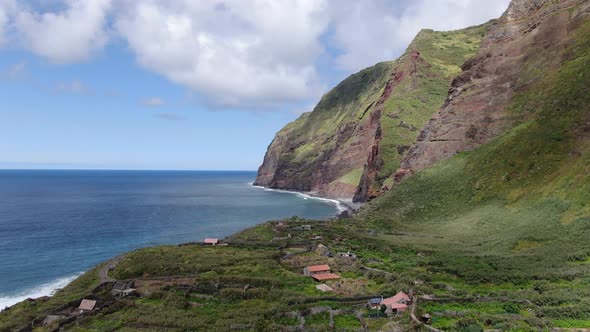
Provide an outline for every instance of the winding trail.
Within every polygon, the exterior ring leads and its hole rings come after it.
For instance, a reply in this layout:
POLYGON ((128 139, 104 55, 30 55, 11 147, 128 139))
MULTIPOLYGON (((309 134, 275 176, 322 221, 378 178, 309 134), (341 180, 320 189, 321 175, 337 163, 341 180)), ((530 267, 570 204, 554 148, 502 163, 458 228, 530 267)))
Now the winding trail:
POLYGON ((98 271, 100 284, 116 281, 115 279, 109 277, 108 275, 108 271, 115 267, 122 260, 128 255, 126 254, 122 254, 106 262, 98 271))

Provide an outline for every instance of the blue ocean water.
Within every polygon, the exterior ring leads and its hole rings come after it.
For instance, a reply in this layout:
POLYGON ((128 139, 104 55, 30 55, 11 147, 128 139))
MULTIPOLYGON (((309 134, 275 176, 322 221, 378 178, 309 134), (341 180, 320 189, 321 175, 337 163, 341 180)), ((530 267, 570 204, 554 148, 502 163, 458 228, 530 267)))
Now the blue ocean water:
POLYGON ((48 170, 0 170, 0 309, 29 297, 36 297, 50 294, 55 288, 62 287, 79 274, 99 263, 118 254, 144 246, 200 241, 205 237, 222 237, 264 221, 297 215, 308 218, 324 218, 336 215, 340 209, 336 202, 258 188, 249 185, 255 178, 256 172, 153 171, 82 171, 48 170))

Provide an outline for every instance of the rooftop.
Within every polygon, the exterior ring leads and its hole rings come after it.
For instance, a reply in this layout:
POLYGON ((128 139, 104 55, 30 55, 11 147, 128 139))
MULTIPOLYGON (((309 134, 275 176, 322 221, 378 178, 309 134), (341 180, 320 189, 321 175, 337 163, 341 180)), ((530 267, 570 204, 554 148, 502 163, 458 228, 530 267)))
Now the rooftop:
POLYGON ((329 280, 336 279, 340 279, 340 276, 336 274, 332 273, 322 273, 320 274, 316 274, 312 276, 312 278, 318 281, 329 280))
POLYGON ((80 304, 79 307, 79 309, 87 311, 92 311, 94 308, 96 304, 96 302, 95 300, 91 300, 83 299, 80 304))
POLYGON ((330 269, 329 265, 313 265, 307 267, 308 271, 312 272, 329 271, 330 271, 331 267, 330 269))
POLYGON ((392 297, 388 298, 382 300, 381 304, 390 305, 400 303, 404 300, 406 301, 410 301, 410 300, 409 296, 405 293, 404 292, 400 292, 398 293, 392 297))

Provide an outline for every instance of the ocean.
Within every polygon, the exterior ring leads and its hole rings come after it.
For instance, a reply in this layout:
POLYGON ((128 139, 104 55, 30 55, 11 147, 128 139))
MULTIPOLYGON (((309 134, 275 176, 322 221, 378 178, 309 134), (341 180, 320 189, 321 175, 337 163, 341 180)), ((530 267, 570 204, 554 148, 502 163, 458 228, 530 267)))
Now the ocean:
POLYGON ((148 246, 202 241, 203 237, 223 237, 253 225, 269 220, 295 216, 317 219, 324 219, 338 214, 344 208, 335 201, 316 198, 301 194, 270 190, 252 186, 256 172, 186 171, 93 171, 49 170, 0 170, 0 309, 28 298, 49 295, 95 265, 121 253, 148 246))

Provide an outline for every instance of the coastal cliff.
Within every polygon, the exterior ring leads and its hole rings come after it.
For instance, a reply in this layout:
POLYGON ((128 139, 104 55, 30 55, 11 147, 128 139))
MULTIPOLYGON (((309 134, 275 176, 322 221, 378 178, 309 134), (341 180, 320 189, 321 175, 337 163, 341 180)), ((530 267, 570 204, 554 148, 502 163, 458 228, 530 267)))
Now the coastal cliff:
POLYGON ((51 297, 24 301, 0 313, 0 331, 105 331, 216 330, 275 331, 279 330, 398 331, 560 331, 587 330, 590 325, 590 90, 590 0, 567 1, 514 0, 501 19, 473 29, 473 41, 483 39, 472 56, 459 66, 442 68, 429 53, 457 43, 459 35, 423 30, 402 58, 392 63, 382 63, 351 76, 322 98, 316 109, 280 130, 270 147, 257 178, 257 184, 338 196, 343 194, 368 199, 390 184, 392 188, 349 217, 315 222, 296 217, 264 223, 221 240, 223 245, 208 246, 200 243, 143 248, 130 253, 114 267, 111 260, 90 271, 51 297), (413 299, 408 311, 383 317, 370 301, 404 292, 413 299), (340 279, 317 282, 303 272, 312 265, 321 265, 340 279), (131 283, 134 290, 126 297, 114 296, 112 288, 131 283), (77 308, 83 299, 95 300, 98 308, 84 313, 77 308), (396 148, 415 137, 400 153, 396 148), (104 267, 112 281, 103 282, 104 267))
POLYGON ((310 192, 327 197, 351 199, 356 202, 366 202, 378 196, 406 178, 427 167, 451 157, 459 152, 472 150, 495 139, 514 126, 526 120, 531 112, 514 112, 514 108, 526 108, 526 105, 514 105, 514 93, 534 88, 538 81, 548 73, 558 70, 566 59, 565 52, 579 23, 571 17, 573 11, 583 11, 586 1, 567 0, 561 1, 515 0, 499 19, 478 27, 450 32, 421 31, 400 58, 392 62, 382 63, 351 76, 326 94, 311 113, 307 113, 281 130, 270 145, 258 173, 256 184, 268 187, 310 192))
POLYGON ((363 202, 375 197, 393 183, 387 180, 399 166, 401 160, 427 121, 444 101, 454 76, 461 71, 460 66, 476 53, 487 25, 449 32, 421 31, 400 58, 394 61, 380 63, 350 76, 321 98, 314 110, 305 114, 279 131, 270 145, 258 173, 255 184, 268 187, 309 192, 326 197, 346 199, 363 202))
POLYGON ((453 80, 447 99, 422 130, 416 141, 402 160, 400 169, 396 172, 396 181, 438 162, 449 158, 459 152, 472 150, 489 142, 517 124, 527 120, 531 113, 524 110, 528 106, 514 104, 514 95, 537 88, 536 84, 549 74, 559 70, 567 58, 564 54, 572 41, 572 37, 582 18, 574 19, 570 16, 584 1, 535 1, 519 0, 512 2, 502 17, 489 27, 477 55, 463 64, 461 73, 453 80))

